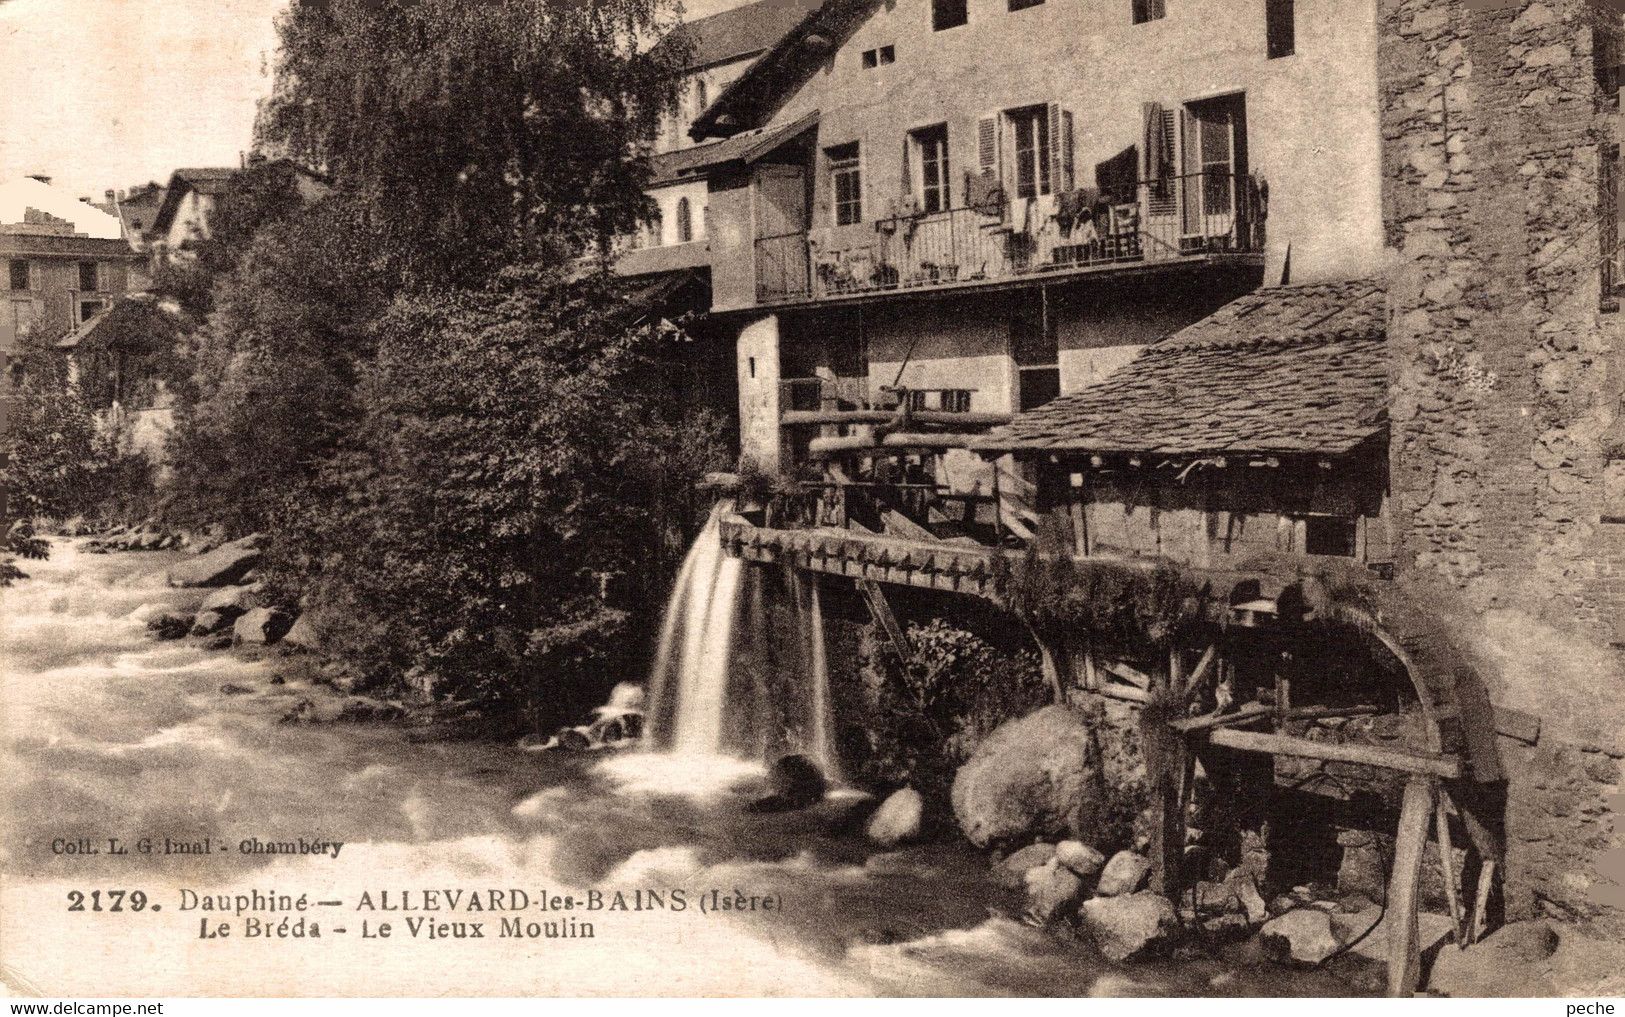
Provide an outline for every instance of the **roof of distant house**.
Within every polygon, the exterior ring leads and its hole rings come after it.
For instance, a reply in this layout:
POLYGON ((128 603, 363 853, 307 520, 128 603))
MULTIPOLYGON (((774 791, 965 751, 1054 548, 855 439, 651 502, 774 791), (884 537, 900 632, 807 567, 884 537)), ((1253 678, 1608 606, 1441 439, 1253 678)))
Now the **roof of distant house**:
POLYGON ((722 140, 657 154, 651 158, 651 184, 669 183, 709 167, 738 160, 750 163, 774 150, 817 124, 819 119, 819 111, 814 111, 796 120, 774 127, 742 133, 722 140))
POLYGON ((757 2, 696 20, 677 27, 658 42, 653 51, 657 53, 686 41, 691 48, 683 64, 690 70, 756 55, 768 49, 818 7, 818 0, 757 0, 757 2))
POLYGON ((1385 427, 1388 375, 1384 289, 1378 281, 1364 281, 1264 288, 1228 304, 1214 314, 1149 347, 1107 379, 1018 416, 974 445, 984 451, 1183 454, 1346 454, 1385 427))

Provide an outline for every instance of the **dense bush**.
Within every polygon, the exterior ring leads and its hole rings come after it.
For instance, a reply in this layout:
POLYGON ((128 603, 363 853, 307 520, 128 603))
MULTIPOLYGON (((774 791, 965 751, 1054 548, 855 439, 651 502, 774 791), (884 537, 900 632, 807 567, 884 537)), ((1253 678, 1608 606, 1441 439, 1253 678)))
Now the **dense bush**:
POLYGON ((70 380, 67 361, 53 350, 26 345, 21 351, 19 378, 11 400, 6 431, 0 438, 0 447, 9 455, 2 479, 9 492, 9 510, 14 516, 105 517, 113 505, 143 505, 151 486, 150 467, 144 457, 122 450, 120 434, 102 425, 77 384, 70 380))
POLYGON ((883 784, 907 782, 938 803, 947 803, 955 773, 987 735, 1003 721, 1028 714, 1051 700, 1036 652, 996 646, 984 637, 935 618, 926 625, 910 624, 907 632, 914 654, 906 666, 899 666, 891 654, 883 654, 874 663, 878 739, 874 779, 883 784))
POLYGON ((436 676, 435 696, 509 714, 529 713, 545 724, 587 707, 644 639, 624 631, 630 610, 654 617, 685 532, 692 523, 694 478, 721 465, 717 421, 680 409, 647 352, 661 337, 651 327, 630 327, 628 307, 603 283, 564 285, 556 277, 519 274, 492 292, 455 291, 399 298, 371 330, 377 353, 360 371, 354 395, 358 417, 345 442, 273 523, 279 548, 266 570, 274 592, 285 599, 302 598, 344 653, 378 678, 398 680, 409 671, 436 676))

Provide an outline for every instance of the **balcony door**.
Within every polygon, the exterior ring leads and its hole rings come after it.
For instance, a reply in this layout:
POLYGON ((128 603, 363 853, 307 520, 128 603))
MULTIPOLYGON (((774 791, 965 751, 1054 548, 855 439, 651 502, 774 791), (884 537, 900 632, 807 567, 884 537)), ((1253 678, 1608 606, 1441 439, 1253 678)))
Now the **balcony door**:
POLYGON ((755 167, 756 199, 756 235, 758 239, 807 232, 806 174, 802 166, 761 163, 755 167))
POLYGON ((1244 95, 1237 94, 1187 104, 1182 111, 1180 141, 1183 188, 1183 212, 1182 231, 1185 236, 1208 237, 1229 235, 1235 222, 1238 176, 1246 173, 1246 124, 1244 95))

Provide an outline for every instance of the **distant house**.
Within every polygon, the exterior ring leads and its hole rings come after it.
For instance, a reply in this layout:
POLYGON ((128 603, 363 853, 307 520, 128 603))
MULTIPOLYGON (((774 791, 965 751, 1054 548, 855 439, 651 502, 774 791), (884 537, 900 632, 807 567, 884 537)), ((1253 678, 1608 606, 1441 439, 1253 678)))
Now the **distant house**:
MULTIPOLYGON (((161 264, 195 257, 196 244, 210 237, 210 220, 223 196, 231 190, 233 180, 243 169, 230 167, 179 168, 173 172, 152 220, 146 243, 154 270, 161 264)), ((329 185, 321 175, 285 160, 277 160, 285 163, 292 169, 296 187, 307 202, 316 200, 328 193, 329 185)))
POLYGON ((0 183, 0 355, 7 375, 0 389, 9 393, 11 370, 20 338, 30 334, 43 341, 55 340, 100 315, 129 287, 129 268, 137 259, 124 239, 120 220, 49 185, 49 178, 29 177, 0 183))

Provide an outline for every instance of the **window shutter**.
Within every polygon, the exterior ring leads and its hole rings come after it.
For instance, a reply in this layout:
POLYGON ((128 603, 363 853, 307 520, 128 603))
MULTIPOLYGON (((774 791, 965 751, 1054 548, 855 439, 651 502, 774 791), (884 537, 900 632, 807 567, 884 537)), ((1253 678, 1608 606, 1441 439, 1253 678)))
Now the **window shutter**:
POLYGON ((912 183, 911 165, 912 157, 910 139, 905 135, 902 147, 900 185, 898 194, 899 208, 914 194, 912 183))
POLYGON ((1050 161, 1052 185, 1056 193, 1074 190, 1074 164, 1073 113, 1062 109, 1058 104, 1053 103, 1048 106, 1049 136, 1052 151, 1046 154, 1050 161))
POLYGON ((996 117, 988 117, 980 120, 978 124, 978 158, 980 170, 984 173, 991 171, 998 173, 998 123, 996 117))

